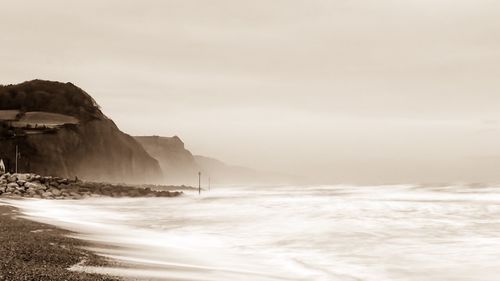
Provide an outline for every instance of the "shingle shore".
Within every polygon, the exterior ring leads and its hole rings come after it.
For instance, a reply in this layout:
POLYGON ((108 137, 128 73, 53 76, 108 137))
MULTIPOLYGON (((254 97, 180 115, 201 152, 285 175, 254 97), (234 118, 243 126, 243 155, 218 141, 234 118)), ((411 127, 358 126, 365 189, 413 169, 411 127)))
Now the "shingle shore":
POLYGON ((0 281, 64 281, 68 280, 89 281, 116 281, 120 279, 111 276, 92 274, 70 271, 66 268, 85 260, 85 265, 98 266, 110 265, 105 259, 80 248, 89 245, 83 241, 67 237, 70 232, 59 229, 52 226, 39 223, 17 217, 17 211, 14 207, 0 205, 0 281))

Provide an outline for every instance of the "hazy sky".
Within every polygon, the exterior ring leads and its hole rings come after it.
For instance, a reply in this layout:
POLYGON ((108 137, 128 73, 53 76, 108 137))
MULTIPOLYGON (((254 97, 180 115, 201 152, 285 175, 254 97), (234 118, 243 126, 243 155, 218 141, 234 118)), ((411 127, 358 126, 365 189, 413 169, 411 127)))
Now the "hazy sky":
POLYGON ((495 0, 328 0, 174 1, 32 0, 0 1, 0 84, 16 83, 36 78, 73 82, 91 94, 123 131, 137 135, 179 135, 193 153, 213 156, 227 162, 257 168, 304 175, 325 181, 346 182, 489 181, 500 180, 500 2, 495 0))

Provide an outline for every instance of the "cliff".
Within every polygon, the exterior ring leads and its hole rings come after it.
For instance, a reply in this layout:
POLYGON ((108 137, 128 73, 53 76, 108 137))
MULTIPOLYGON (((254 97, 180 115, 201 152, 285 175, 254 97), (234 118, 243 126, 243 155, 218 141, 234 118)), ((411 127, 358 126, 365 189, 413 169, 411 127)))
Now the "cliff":
POLYGON ((81 89, 70 83, 63 83, 39 80, 34 80, 16 85, 0 86, 0 158, 4 159, 10 171, 14 169, 16 144, 19 148, 20 156, 18 165, 20 171, 71 178, 76 176, 82 179, 98 181, 127 182, 155 182, 161 179, 161 170, 157 161, 149 155, 135 139, 119 130, 115 123, 104 115, 93 98, 81 89))
POLYGON ((135 138, 145 149, 150 155, 158 160, 163 171, 165 183, 174 184, 179 184, 198 185, 198 172, 202 172, 203 178, 203 185, 207 185, 207 178, 210 177, 213 184, 256 184, 260 183, 273 184, 279 184, 286 183, 291 181, 289 176, 266 172, 259 171, 244 167, 229 165, 219 160, 205 156, 193 155, 190 151, 186 149, 184 144, 180 138, 176 136, 172 137, 148 136, 139 136, 135 138))
POLYGON ((164 181, 173 184, 195 184, 197 181, 197 174, 200 169, 190 151, 186 149, 184 144, 180 138, 176 136, 172 137, 148 136, 137 136, 135 138, 144 148, 149 154, 158 160, 164 176, 164 181))

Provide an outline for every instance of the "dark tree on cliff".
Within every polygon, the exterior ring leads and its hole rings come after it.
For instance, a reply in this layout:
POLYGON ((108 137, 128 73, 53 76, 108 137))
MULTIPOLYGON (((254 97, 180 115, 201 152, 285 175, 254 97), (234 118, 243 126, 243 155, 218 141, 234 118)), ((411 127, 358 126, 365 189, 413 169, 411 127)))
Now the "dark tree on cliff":
POLYGON ((87 120, 104 117, 99 107, 93 98, 81 89, 70 83, 64 83, 40 80, 33 80, 16 85, 0 86, 0 110, 17 109, 23 111, 43 111, 64 114, 76 117, 82 120, 87 120))

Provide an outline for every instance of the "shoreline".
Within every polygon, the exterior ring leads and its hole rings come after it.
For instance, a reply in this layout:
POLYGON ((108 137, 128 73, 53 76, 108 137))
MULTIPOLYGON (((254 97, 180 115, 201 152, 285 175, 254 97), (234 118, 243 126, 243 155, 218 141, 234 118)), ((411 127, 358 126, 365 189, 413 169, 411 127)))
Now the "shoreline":
MULTIPOLYGON (((83 216, 72 216, 67 220, 51 216, 36 216, 38 209, 43 213, 43 206, 24 205, 20 202, 44 202, 50 205, 67 205, 72 206, 77 202, 81 203, 104 200, 108 202, 124 200, 162 200, 162 198, 92 198, 84 200, 52 200, 23 198, 17 199, 7 198, 3 200, 0 196, 0 243, 5 243, 9 236, 14 237, 12 244, 0 245, 0 256, 5 256, 16 261, 13 265, 5 263, 0 266, 0 281, 17 281, 38 280, 67 281, 71 280, 88 281, 92 280, 101 281, 138 281, 143 280, 156 281, 185 280, 175 278, 176 272, 183 269, 201 270, 195 266, 170 263, 166 264, 152 263, 146 260, 130 260, 126 254, 129 246, 116 241, 121 235, 119 230, 108 234, 109 240, 88 239, 92 231, 86 232, 87 227, 94 228, 86 224, 83 228, 76 226, 81 222, 94 222, 83 216), (54 247, 50 255, 56 257, 57 261, 47 266, 46 256, 42 255, 32 259, 33 253, 48 252, 44 247, 54 247), (21 277, 17 276, 19 272, 23 273, 31 268, 32 270, 21 277), (123 250, 125 255, 118 254, 123 250), (22 258, 23 255, 29 259, 22 258), (7 245, 10 249, 6 250, 7 245), (52 270, 56 267, 57 271, 52 270)), ((111 224, 102 224, 101 229, 107 229, 111 224)), ((148 249, 139 249, 147 253, 148 249)), ((133 237, 140 237, 141 232, 133 237)), ((63 213, 68 210, 60 209, 63 213)))
POLYGON ((91 281, 117 281, 122 279, 108 275, 93 274, 68 270, 74 266, 84 264, 90 266, 112 266, 111 261, 82 248, 92 246, 92 244, 69 236, 72 232, 49 225, 32 221, 21 216, 18 209, 0 201, 0 256, 2 257, 0 265, 0 280, 18 281, 25 280, 44 280, 61 281, 68 280, 91 281))

